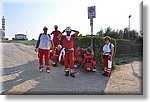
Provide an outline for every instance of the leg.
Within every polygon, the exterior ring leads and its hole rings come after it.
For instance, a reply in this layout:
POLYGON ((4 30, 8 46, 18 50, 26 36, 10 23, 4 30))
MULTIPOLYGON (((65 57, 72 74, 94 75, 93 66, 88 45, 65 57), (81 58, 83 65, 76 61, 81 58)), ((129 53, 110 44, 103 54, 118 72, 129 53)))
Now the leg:
POLYGON ((40 49, 38 50, 38 54, 39 60, 40 68, 43 68, 43 54, 44 54, 42 49, 40 49))
MULTIPOLYGON (((50 54, 50 50, 45 50, 45 54, 44 52, 45 56, 45 60, 46 70, 51 70, 50 69, 49 58, 50 54)), ((48 71, 48 72, 49 72, 50 71, 48 71)))
POLYGON ((107 75, 107 70, 108 64, 108 60, 103 58, 103 61, 104 73, 103 75, 107 75))
POLYGON ((111 73, 111 69, 112 64, 112 63, 109 62, 111 57, 112 56, 109 56, 107 62, 108 63, 107 65, 108 66, 107 69, 107 76, 110 77, 111 73), (108 64, 110 64, 111 64, 110 67, 108 64))
POLYGON ((70 64, 71 76, 74 77, 75 77, 74 72, 75 72, 74 63, 74 51, 72 51, 69 53, 69 57, 70 61, 69 60, 70 64))
POLYGON ((69 59, 68 58, 69 53, 66 53, 64 57, 65 57, 64 63, 65 69, 65 74, 66 72, 65 76, 68 76, 69 75, 68 62, 69 59))

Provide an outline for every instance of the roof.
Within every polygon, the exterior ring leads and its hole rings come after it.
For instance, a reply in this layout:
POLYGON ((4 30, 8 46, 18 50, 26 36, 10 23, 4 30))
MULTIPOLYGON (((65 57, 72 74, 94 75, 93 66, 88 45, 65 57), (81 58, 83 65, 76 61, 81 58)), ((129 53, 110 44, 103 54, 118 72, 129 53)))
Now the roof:
POLYGON ((27 36, 24 34, 15 34, 15 36, 27 36))

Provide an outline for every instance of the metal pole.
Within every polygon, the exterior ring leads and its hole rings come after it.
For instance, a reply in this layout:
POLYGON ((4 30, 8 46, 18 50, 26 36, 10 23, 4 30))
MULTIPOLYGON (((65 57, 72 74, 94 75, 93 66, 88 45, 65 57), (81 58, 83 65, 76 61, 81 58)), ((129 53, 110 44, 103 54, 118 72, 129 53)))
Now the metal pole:
POLYGON ((130 33, 129 35, 130 27, 130 19, 131 15, 129 15, 129 20, 128 31, 128 39, 130 39, 130 33))
POLYGON ((90 19, 91 31, 91 48, 93 51, 93 19, 94 18, 90 19))

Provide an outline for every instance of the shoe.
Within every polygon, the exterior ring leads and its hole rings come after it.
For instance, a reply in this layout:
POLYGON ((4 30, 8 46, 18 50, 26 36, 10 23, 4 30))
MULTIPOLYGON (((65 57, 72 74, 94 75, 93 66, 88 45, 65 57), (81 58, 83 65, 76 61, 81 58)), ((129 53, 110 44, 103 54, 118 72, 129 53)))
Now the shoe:
POLYGON ((65 71, 65 76, 69 76, 69 71, 65 71))
POLYGON ((48 66, 46 69, 47 74, 48 73, 50 73, 50 68, 48 66))
POLYGON ((42 72, 43 70, 43 68, 41 66, 39 69, 39 72, 42 72))
POLYGON ((76 74, 72 73, 69 75, 74 78, 76 76, 74 75, 76 74))
POLYGON ((50 73, 50 70, 46 70, 47 73, 50 73))
POLYGON ((101 75, 107 76, 105 72, 101 75))
POLYGON ((92 72, 96 72, 97 70, 98 69, 94 68, 93 67, 92 72))

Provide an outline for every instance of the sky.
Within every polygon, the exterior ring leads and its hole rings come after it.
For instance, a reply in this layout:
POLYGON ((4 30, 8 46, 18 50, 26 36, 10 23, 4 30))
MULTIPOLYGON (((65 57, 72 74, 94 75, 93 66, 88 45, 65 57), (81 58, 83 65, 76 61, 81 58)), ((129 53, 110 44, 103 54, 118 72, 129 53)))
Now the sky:
MULTIPOLYGON (((80 31, 81 35, 91 34, 90 20, 88 18, 88 12, 87 7, 92 6, 96 6, 96 18, 93 19, 93 34, 96 34, 100 29, 104 29, 108 27, 109 25, 113 30, 122 29, 128 27, 129 21, 128 15, 132 15, 130 19, 130 25, 131 29, 133 29, 139 32, 140 27, 139 10, 139 4, 140 4, 142 0, 2 0, 0 4, 0 17, 5 16, 6 22, 6 34, 5 32, 6 38, 7 38, 11 39, 15 37, 15 34, 20 33, 27 34, 27 38, 30 39, 37 39, 39 35, 39 34, 43 32, 43 27, 46 26, 49 28, 48 33, 51 33, 54 29, 54 25, 58 25, 58 30, 62 31, 68 26, 69 26, 73 29, 80 31)), ((0 24, 1 26, 1 21, 0 24)))

